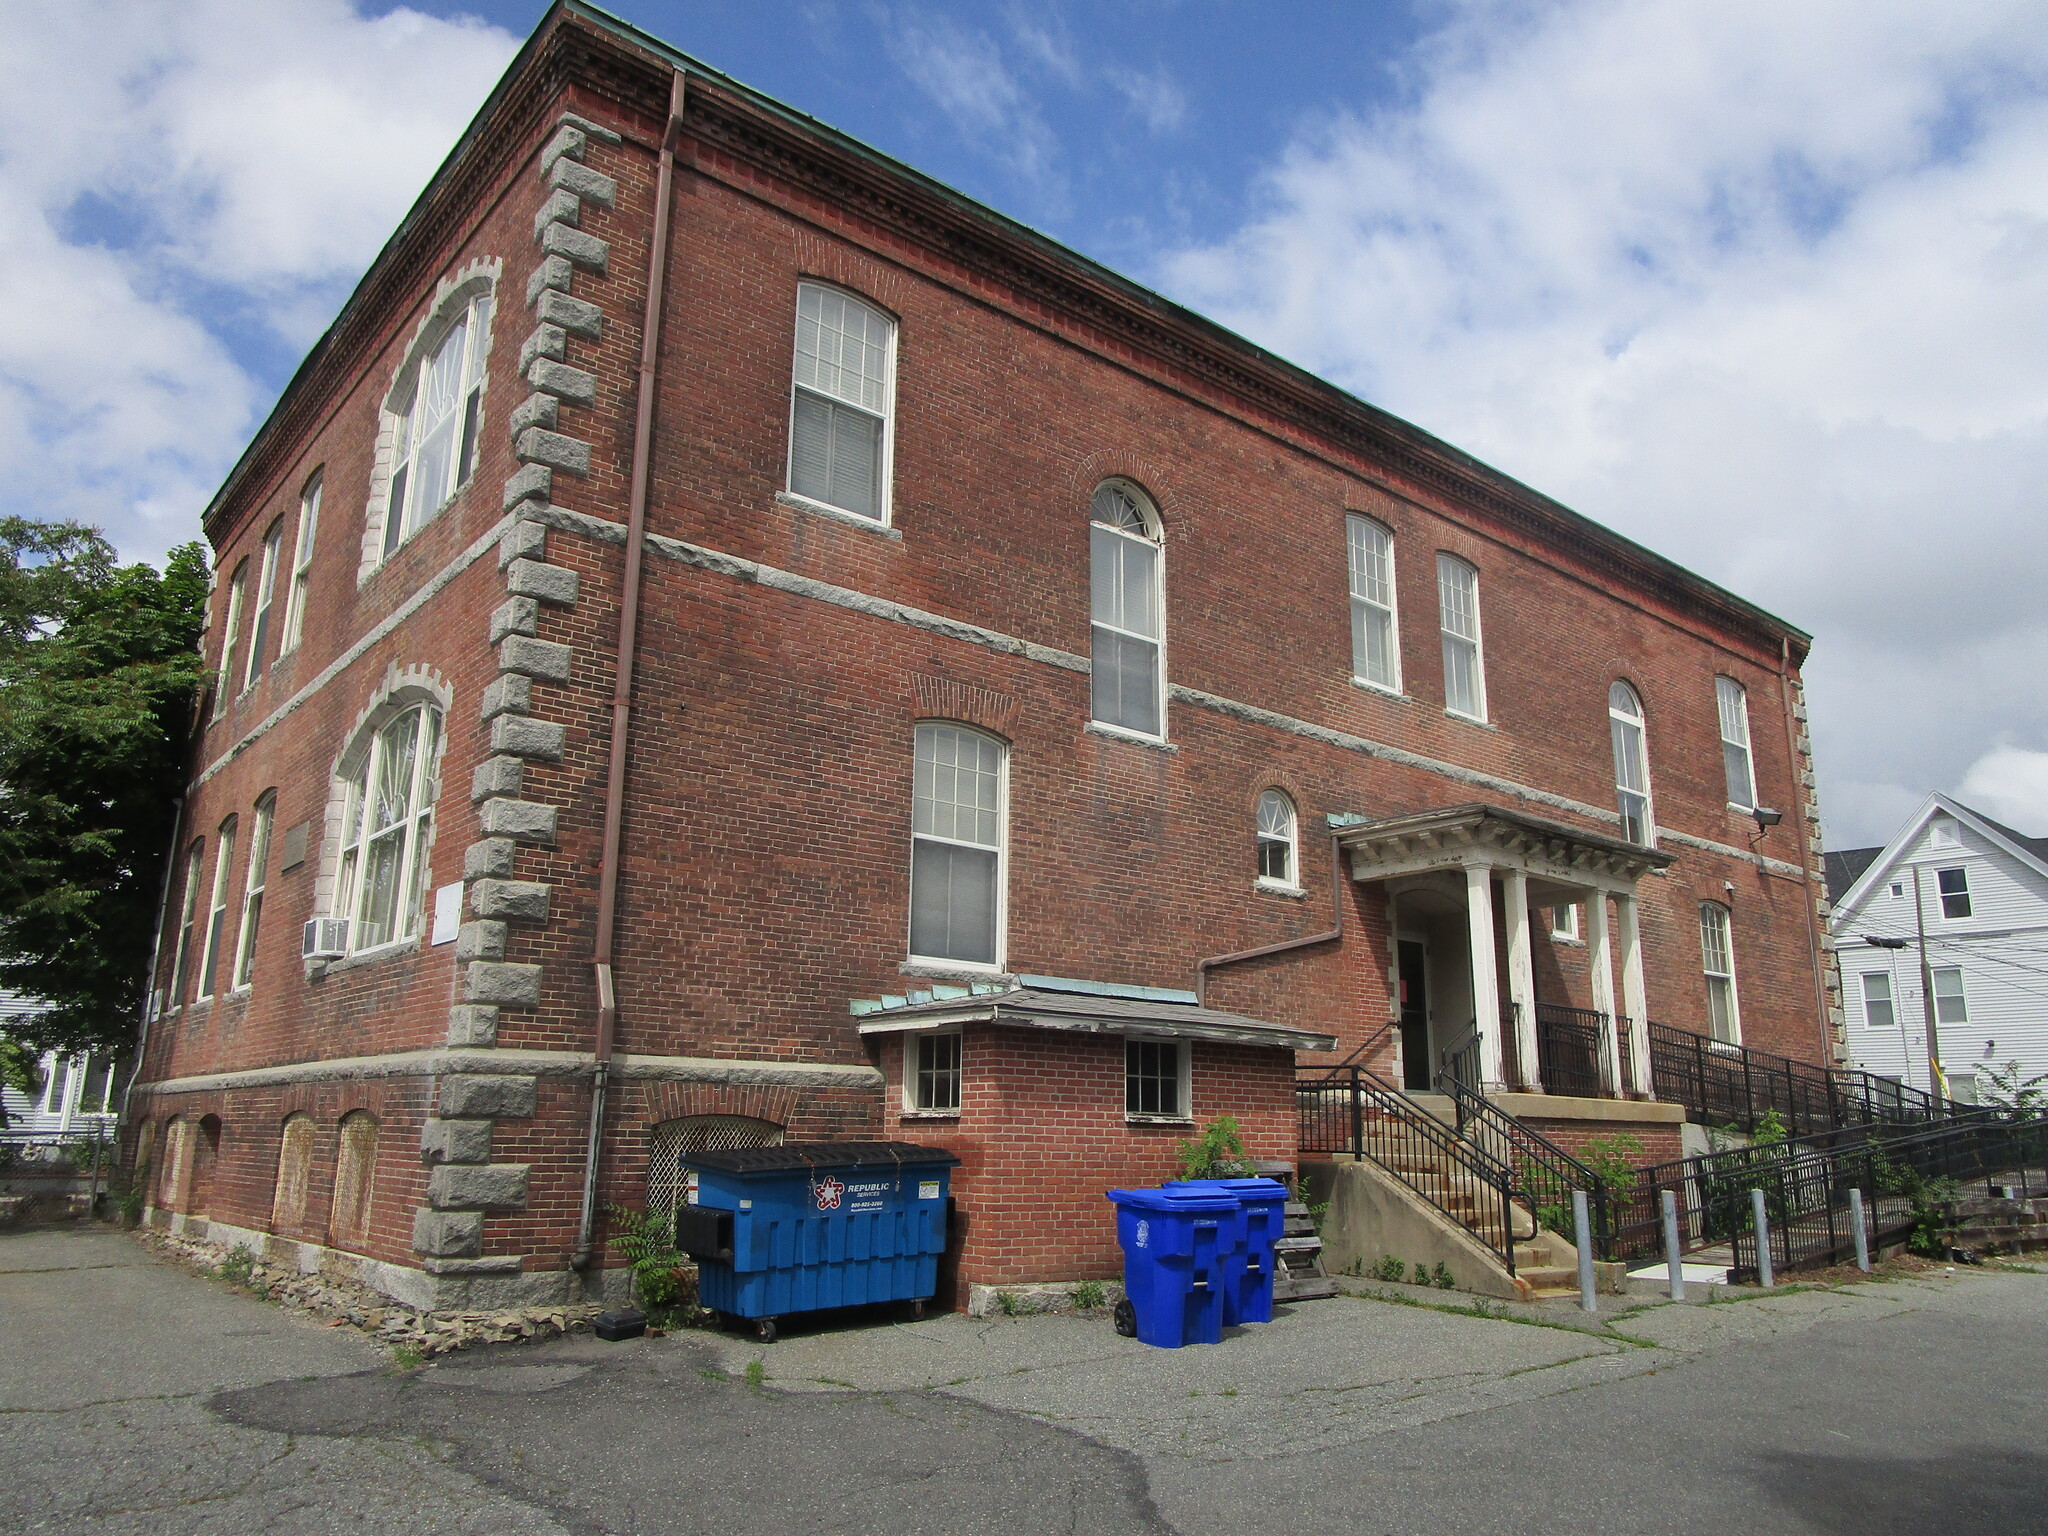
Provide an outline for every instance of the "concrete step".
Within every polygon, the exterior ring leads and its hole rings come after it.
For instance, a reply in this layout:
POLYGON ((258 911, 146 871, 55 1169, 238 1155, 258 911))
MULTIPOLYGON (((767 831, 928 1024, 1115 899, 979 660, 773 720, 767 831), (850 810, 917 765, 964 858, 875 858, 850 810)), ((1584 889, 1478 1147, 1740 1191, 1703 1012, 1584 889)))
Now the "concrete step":
POLYGON ((1574 1270, 1552 1266, 1523 1267, 1518 1261, 1516 1272, 1516 1277, 1526 1282, 1539 1293, 1549 1290, 1577 1293, 1577 1275, 1574 1270))

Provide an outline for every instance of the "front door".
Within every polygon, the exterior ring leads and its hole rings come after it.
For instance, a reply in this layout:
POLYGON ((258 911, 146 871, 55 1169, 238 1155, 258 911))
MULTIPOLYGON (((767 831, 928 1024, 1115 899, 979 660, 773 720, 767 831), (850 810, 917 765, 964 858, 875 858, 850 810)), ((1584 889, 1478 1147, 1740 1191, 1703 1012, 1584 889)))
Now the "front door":
POLYGON ((1427 987, 1427 950, 1420 940, 1397 940, 1397 961, 1404 1086, 1410 1090, 1429 1090, 1433 1082, 1427 987))

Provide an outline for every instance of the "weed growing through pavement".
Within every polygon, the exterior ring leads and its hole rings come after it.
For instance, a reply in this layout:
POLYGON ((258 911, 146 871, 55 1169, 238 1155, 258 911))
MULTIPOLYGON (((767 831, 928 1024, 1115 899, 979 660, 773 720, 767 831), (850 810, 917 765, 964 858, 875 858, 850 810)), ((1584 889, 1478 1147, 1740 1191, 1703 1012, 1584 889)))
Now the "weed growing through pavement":
POLYGON ((762 1359, 756 1358, 748 1362, 745 1368, 744 1377, 746 1384, 751 1388, 759 1389, 763 1386, 765 1379, 765 1365, 762 1359))
POLYGON ((392 1347, 392 1360, 394 1368, 403 1372, 416 1371, 426 1363, 427 1357, 424 1351, 415 1346, 402 1344, 392 1347))
POLYGON ((1453 1304, 1424 1300, 1398 1293, 1375 1290, 1365 1290, 1349 1293, 1357 1296, 1409 1307, 1533 1327, 1584 1334, 1595 1338, 1608 1338, 1640 1348, 1659 1348, 1657 1341, 1608 1329, 1596 1330, 1543 1318, 1518 1315, 1501 1303, 1478 1297, 1468 1304, 1453 1304))
POLYGON ((1073 1305, 1077 1310, 1086 1311, 1100 1310, 1106 1303, 1106 1292, 1102 1283, 1094 1280, 1087 1280, 1076 1285, 1073 1292, 1073 1305))
POLYGON ((1019 1315, 1021 1308, 1019 1300, 1014 1294, 1007 1291, 999 1291, 995 1298, 998 1308, 1004 1316, 1013 1317, 1019 1315))

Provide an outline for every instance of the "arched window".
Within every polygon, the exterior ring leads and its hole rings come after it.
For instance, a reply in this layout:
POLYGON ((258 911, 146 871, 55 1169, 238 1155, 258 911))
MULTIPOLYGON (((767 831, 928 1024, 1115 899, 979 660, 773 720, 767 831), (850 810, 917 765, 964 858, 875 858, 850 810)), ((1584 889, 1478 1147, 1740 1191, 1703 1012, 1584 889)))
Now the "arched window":
POLYGON ((210 913, 206 930, 198 997, 202 1000, 213 996, 216 990, 222 943, 231 894, 229 883, 236 839, 237 818, 231 814, 219 826, 217 837, 210 913))
POLYGON ((274 1190, 271 1230, 275 1232, 295 1232, 304 1227, 308 1207, 312 1162, 317 1134, 316 1123, 310 1115, 295 1112, 283 1124, 274 1190))
POLYGON ((794 494, 864 518, 887 522, 891 424, 893 413, 894 323, 879 311, 837 290, 809 282, 798 286, 790 455, 789 488, 794 494))
POLYGON ((1108 482, 1095 491, 1091 506, 1092 624, 1092 711, 1095 722, 1153 738, 1163 735, 1163 620, 1160 531, 1157 515, 1140 491, 1122 482, 1108 482))
POLYGON ((1754 810, 1757 798, 1745 689, 1731 677, 1716 676, 1717 713, 1724 760, 1728 804, 1745 812, 1754 810))
POLYGON ((1645 846, 1653 844, 1655 836, 1646 753, 1643 710, 1639 697, 1628 683, 1617 680, 1610 686, 1609 703, 1611 743, 1623 835, 1628 841, 1645 846))
POLYGON ((680 1158, 687 1153, 781 1144, 785 1128, 765 1119, 732 1115, 698 1115, 666 1121, 652 1128, 647 1181, 647 1209, 650 1214, 667 1215, 680 1203, 694 1203, 695 1177, 681 1166, 680 1158))
POLYGON ((386 405, 392 417, 392 470, 384 517, 382 553, 387 557, 416 529, 434 516, 470 477, 474 469, 493 297, 488 286, 453 302, 424 334, 430 339, 406 365, 386 405))
POLYGON ((1296 812, 1291 799, 1279 789, 1267 789, 1260 795, 1257 806, 1258 885, 1292 890, 1298 888, 1298 832, 1296 812))
POLYGON ((913 958, 996 966, 1001 948, 1006 748, 993 738, 964 726, 930 722, 915 728, 913 823, 909 949, 913 958))
POLYGON ((336 1167, 330 1221, 330 1242, 337 1246, 359 1245, 366 1240, 370 1219, 379 1128, 376 1119, 367 1111, 357 1110, 345 1115, 339 1123, 336 1167))
POLYGON ((1702 961, 1708 1004, 1710 1035, 1717 1040, 1739 1045, 1741 1036, 1736 984, 1732 958, 1731 914, 1727 906, 1714 902, 1703 902, 1699 909, 1702 961))
POLYGON ((419 704, 406 709, 375 732, 369 747, 347 778, 340 868, 334 914, 350 920, 348 947, 352 953, 411 938, 418 930, 441 739, 441 712, 432 705, 419 704))
POLYGON ((279 654, 284 655, 296 649, 302 638, 304 619, 310 584, 310 571, 319 519, 324 471, 316 470, 302 489, 299 518, 295 538, 292 572, 279 654))
POLYGON ((267 880, 267 869, 277 794, 273 789, 260 796, 254 808, 243 905, 234 974, 234 985, 239 989, 252 984, 258 934, 267 880))
POLYGON ((1349 581, 1353 648, 1353 675, 1358 681, 1398 693, 1402 688, 1395 600, 1393 537, 1378 523, 1356 514, 1347 517, 1349 581))
POLYGON ((1437 565, 1446 709, 1455 714, 1483 722, 1487 717, 1476 568, 1448 553, 1439 553, 1437 565))

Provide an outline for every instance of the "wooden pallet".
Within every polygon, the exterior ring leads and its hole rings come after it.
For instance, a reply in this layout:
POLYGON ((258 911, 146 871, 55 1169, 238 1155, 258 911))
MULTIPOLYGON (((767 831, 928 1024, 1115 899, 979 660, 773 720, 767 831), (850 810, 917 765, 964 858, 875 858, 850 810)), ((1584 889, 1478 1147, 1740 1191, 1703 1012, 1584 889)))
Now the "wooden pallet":
POLYGON ((1322 1242, 1304 1202, 1290 1199, 1285 1208, 1285 1224, 1283 1235, 1275 1244, 1276 1271, 1274 1293, 1276 1303, 1327 1298, 1339 1294, 1336 1283, 1326 1275, 1321 1258, 1322 1242))

